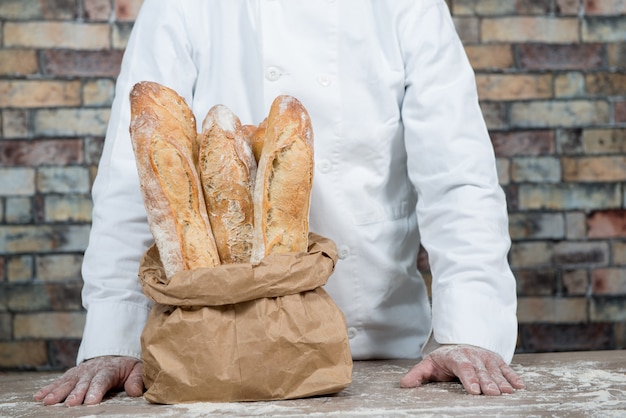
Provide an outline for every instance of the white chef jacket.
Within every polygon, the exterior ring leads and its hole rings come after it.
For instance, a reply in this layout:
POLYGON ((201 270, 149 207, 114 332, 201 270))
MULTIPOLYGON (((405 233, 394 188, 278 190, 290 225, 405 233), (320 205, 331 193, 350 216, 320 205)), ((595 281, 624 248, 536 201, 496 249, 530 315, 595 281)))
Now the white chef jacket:
POLYGON ((310 214, 310 230, 333 239, 339 248, 339 262, 325 287, 346 315, 353 358, 416 358, 429 335, 428 351, 438 344, 464 343, 491 349, 510 362, 517 336, 515 281, 506 258, 510 244, 504 195, 498 183, 493 152, 477 98, 474 76, 444 0, 144 0, 124 56, 97 178, 93 187, 93 224, 83 267, 84 287, 83 298, 87 319, 77 361, 101 355, 141 356, 140 336, 151 305, 142 292, 137 277, 139 258, 153 240, 147 224, 129 133, 129 91, 136 82, 149 79, 172 88, 185 98, 200 123, 212 105, 225 104, 246 124, 257 124, 267 116, 272 100, 281 93, 296 96, 309 111, 314 129, 315 169, 310 214), (427 291, 415 264, 420 239, 428 252, 433 278, 432 316, 427 291))

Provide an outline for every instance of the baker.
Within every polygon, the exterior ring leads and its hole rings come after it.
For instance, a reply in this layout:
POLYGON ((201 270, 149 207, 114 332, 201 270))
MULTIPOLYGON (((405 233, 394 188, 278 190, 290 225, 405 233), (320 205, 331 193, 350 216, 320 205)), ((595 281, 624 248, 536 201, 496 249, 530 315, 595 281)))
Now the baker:
POLYGON ((200 120, 215 103, 229 106, 244 123, 260 123, 274 98, 284 93, 297 97, 309 111, 315 135, 315 172, 310 211, 310 230, 333 239, 338 245, 340 259, 326 288, 346 315, 353 359, 423 358, 399 381, 403 387, 416 387, 426 382, 459 379, 469 394, 499 395, 523 387, 523 383, 509 366, 515 347, 517 330, 515 281, 506 257, 510 246, 505 197, 498 183, 494 154, 478 101, 474 76, 444 0, 315 0, 184 0, 145 0, 135 23, 124 57, 98 172, 93 188, 93 224, 83 266, 83 302, 88 314, 76 366, 34 395, 45 404, 96 404, 109 390, 123 388, 131 397, 143 394, 140 335, 151 305, 137 282, 138 260, 153 240, 148 227, 129 135, 129 92, 136 82, 147 80, 164 84, 182 95, 200 120), (415 264, 420 242, 428 252, 432 275, 432 302, 415 264))

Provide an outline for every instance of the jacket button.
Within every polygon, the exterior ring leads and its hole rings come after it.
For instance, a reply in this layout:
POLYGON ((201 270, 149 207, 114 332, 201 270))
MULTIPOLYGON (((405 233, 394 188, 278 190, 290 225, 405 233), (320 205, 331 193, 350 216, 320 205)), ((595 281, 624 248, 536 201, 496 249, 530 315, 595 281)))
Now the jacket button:
POLYGON ((265 78, 270 81, 274 81, 278 80, 281 76, 281 72, 280 71, 277 67, 271 66, 267 68, 265 72, 265 78))
POLYGON ((326 87, 330 85, 331 84, 331 80, 330 76, 324 74, 317 77, 318 82, 321 86, 326 87))
POLYGON ((338 258, 340 259, 344 259, 348 257, 350 253, 349 247, 345 246, 341 246, 338 250, 338 258))
POLYGON ((320 172, 322 173, 326 173, 330 172, 332 168, 332 163, 329 161, 331 160, 323 159, 319 161, 318 160, 317 166, 320 172))

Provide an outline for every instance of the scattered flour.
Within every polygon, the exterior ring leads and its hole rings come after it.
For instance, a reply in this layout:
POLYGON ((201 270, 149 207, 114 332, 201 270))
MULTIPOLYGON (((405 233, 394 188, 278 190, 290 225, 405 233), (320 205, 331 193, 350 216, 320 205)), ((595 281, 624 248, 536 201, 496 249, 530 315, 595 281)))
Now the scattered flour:
MULTIPOLYGON (((93 418, 104 416, 113 418, 133 416, 135 418, 174 417, 198 418, 212 416, 258 417, 403 417, 440 418, 466 416, 544 417, 549 416, 561 417, 626 418, 626 362, 623 367, 608 369, 601 362, 584 361, 563 366, 558 362, 529 366, 514 363, 513 368, 526 382, 527 388, 501 397, 487 397, 466 395, 458 383, 441 383, 425 386, 419 389, 401 389, 388 385, 406 371, 405 366, 389 365, 355 370, 355 383, 335 397, 322 397, 301 401, 289 401, 237 403, 192 403, 166 406, 152 405, 143 399, 131 398, 123 394, 117 394, 98 406, 68 409, 63 406, 47 407, 45 416, 68 418, 72 417, 93 418), (380 387, 380 391, 374 391, 371 387, 380 387)), ((42 406, 26 398, 23 393, 8 391, 0 395, 0 418, 28 418, 42 416, 42 406)))

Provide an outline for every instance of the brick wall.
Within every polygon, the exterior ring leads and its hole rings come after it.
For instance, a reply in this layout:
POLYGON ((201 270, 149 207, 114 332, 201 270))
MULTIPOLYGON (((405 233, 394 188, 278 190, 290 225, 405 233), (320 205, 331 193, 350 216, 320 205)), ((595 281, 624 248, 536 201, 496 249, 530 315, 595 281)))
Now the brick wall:
MULTIPOLYGON (((518 281, 520 333, 518 352, 626 348, 626 98, 626 0, 449 0, 456 24, 474 67, 482 105, 497 155, 500 180, 508 195, 513 243, 510 259, 518 281)), ((0 257, 0 369, 31 369, 64 368, 73 363, 85 318, 80 303, 80 265, 87 240, 91 217, 90 188, 97 166, 122 53, 141 0, 0 0, 0 257)))
POLYGON ((100 155, 122 53, 133 21, 141 1, 132 0, 0 0, 0 187, 0 369, 26 368, 30 369, 63 368, 73 364, 84 324, 80 295, 81 286, 80 267, 89 232, 92 207, 90 189, 100 155))
POLYGON ((520 328, 519 351, 540 351, 626 348, 626 91, 626 0, 450 0, 455 21, 475 70, 478 88, 498 159, 500 180, 509 198, 510 227, 513 243, 510 259, 517 278, 520 328))

